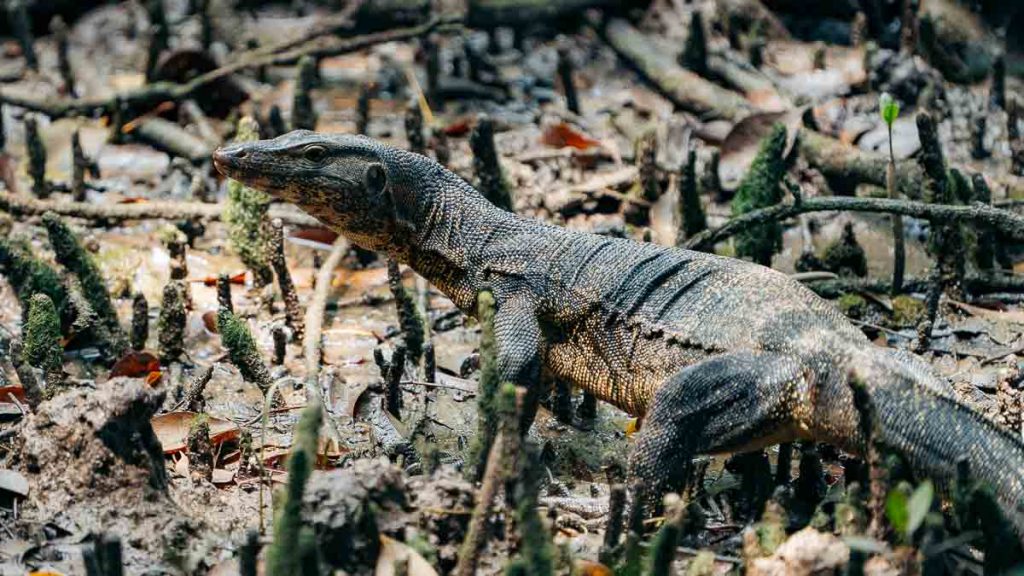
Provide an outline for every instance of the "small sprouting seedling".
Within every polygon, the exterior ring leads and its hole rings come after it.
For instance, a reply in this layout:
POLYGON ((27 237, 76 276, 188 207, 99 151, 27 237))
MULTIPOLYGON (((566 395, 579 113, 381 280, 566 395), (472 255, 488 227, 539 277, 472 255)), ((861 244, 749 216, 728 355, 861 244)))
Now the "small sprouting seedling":
POLYGON ((934 487, 930 481, 926 480, 918 486, 915 490, 911 491, 909 484, 903 482, 890 491, 887 497, 885 506, 887 519, 895 532, 904 542, 911 543, 915 533, 923 523, 931 507, 934 496, 934 487))
MULTIPOLYGON (((899 103, 889 93, 882 93, 879 100, 880 115, 887 126, 890 157, 886 172, 886 181, 888 198, 897 198, 896 187, 895 158, 893 147, 893 125, 899 114, 900 108, 899 103)), ((892 291, 894 295, 901 292, 905 270, 905 251, 903 229, 903 220, 901 215, 894 214, 891 218, 894 243, 894 263, 893 268, 892 291)))
POLYGON ((228 349, 230 359, 237 368, 245 380, 256 385, 265 393, 269 390, 273 383, 270 373, 260 353, 255 340, 247 324, 233 313, 222 308, 218 313, 218 328, 221 335, 223 346, 228 349))

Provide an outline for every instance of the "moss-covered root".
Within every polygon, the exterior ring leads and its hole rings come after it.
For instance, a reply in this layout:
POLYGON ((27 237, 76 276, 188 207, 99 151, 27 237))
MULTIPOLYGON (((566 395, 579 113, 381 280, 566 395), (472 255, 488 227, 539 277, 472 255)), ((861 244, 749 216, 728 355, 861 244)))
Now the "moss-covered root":
POLYGON ((218 327, 221 337, 223 346, 228 350, 230 359, 245 380, 256 385, 266 394, 273 382, 268 368, 257 346, 254 338, 246 322, 239 318, 232 312, 222 309, 218 313, 218 327))
POLYGON ((696 172, 696 149, 690 148, 687 155, 687 159, 680 176, 679 185, 680 229, 677 238, 677 245, 707 228, 706 217, 701 203, 696 172))
MULTIPOLYGON (((753 210, 777 204, 782 200, 783 194, 779 185, 786 171, 785 151, 787 135, 785 127, 781 124, 776 124, 766 138, 761 142, 759 150, 748 172, 742 181, 732 202, 732 215, 737 216, 753 210)), ((773 255, 781 249, 782 241, 782 226, 777 221, 756 226, 736 237, 736 256, 750 259, 762 265, 770 265, 773 255)))
POLYGON ((189 429, 187 439, 187 451, 189 475, 193 481, 204 480, 208 482, 212 480, 212 475, 214 464, 214 460, 210 435, 209 417, 205 414, 199 414, 194 417, 189 429))
MULTIPOLYGON (((541 467, 535 450, 527 449, 515 458, 523 463, 516 477, 515 488, 517 504, 516 509, 516 523, 520 544, 518 557, 512 560, 505 573, 522 573, 534 576, 552 576, 555 572, 555 554, 550 532, 543 522, 538 509, 538 496, 541 467)), ((505 384, 502 393, 506 400, 514 403, 516 393, 514 384, 505 384)))
POLYGON ((292 129, 316 130, 317 118, 312 99, 312 91, 315 87, 317 74, 317 64, 315 59, 309 56, 303 56, 298 63, 298 75, 296 81, 293 98, 292 119, 292 129))
POLYGON ((43 371, 47 387, 47 394, 52 394, 63 382, 63 350, 61 342, 60 320, 54 303, 47 295, 41 293, 31 296, 28 318, 23 326, 24 344, 22 352, 24 362, 43 371))
POLYGON ((668 576, 672 573, 672 565, 674 561, 679 540, 685 520, 687 507, 684 502, 677 497, 670 496, 669 501, 666 505, 666 521, 656 534, 651 544, 647 573, 651 576, 668 576))
MULTIPOLYGON (((285 323, 291 329, 294 340, 300 344, 303 339, 305 330, 304 315, 302 307, 288 268, 284 250, 283 222, 279 219, 275 219, 271 224, 271 246, 272 256, 271 261, 285 307, 285 323)), ((230 307, 230 291, 227 298, 230 307)))
MULTIPOLYGON (((271 268, 270 225, 267 215, 271 199, 267 194, 245 186, 239 182, 233 180, 228 183, 226 204, 224 218, 228 226, 228 238, 232 247, 247 267, 253 271, 255 284, 260 288, 273 282, 273 273, 271 268)), ((235 142, 251 142, 259 139, 259 126, 252 117, 244 117, 239 121, 235 142)))
POLYGON ((867 261, 865 251, 858 243, 851 222, 847 222, 840 239, 828 246, 823 257, 823 263, 826 269, 842 276, 852 276, 863 277, 867 275, 867 261))
POLYGON ((509 211, 513 211, 513 204, 510 186, 505 175, 500 163, 494 140, 494 123, 487 115, 479 115, 477 123, 470 136, 470 144, 473 154, 473 165, 479 188, 481 192, 489 201, 497 206, 509 211))
POLYGON ((85 298, 96 314, 100 330, 95 331, 99 347, 107 352, 109 356, 116 358, 127 348, 128 342, 121 328, 111 296, 98 266, 93 258, 86 250, 64 221, 54 213, 47 212, 42 219, 57 261, 78 278, 85 298))
POLYGON ((408 145, 409 151, 422 155, 426 155, 427 146, 424 131, 424 119, 423 114, 417 99, 412 99, 407 104, 404 117, 404 124, 408 145))
POLYGON ((38 121, 35 115, 27 115, 24 121, 27 157, 28 157, 28 173, 32 180, 32 190, 35 196, 44 199, 50 195, 51 188, 46 178, 47 151, 39 131, 38 121))
POLYGON ((680 65, 699 75, 706 76, 708 71, 707 59, 708 49, 702 14, 699 10, 695 10, 692 14, 689 31, 684 49, 680 56, 680 65))
POLYGON ((169 281, 164 287, 160 312, 158 319, 158 338, 161 361, 165 365, 177 360, 183 355, 185 348, 184 339, 187 322, 186 295, 186 286, 182 280, 169 281))
POLYGON ((148 302, 144 294, 140 292, 136 292, 133 296, 132 303, 132 314, 130 340, 132 349, 137 350, 143 350, 146 346, 149 334, 149 307, 148 302))
POLYGON ((398 318, 407 352, 407 359, 417 366, 422 358, 426 334, 425 322, 422 314, 413 298, 402 284, 401 272, 397 261, 390 259, 388 265, 389 287, 394 297, 398 318))
POLYGON ((31 296, 38 293, 46 294, 53 302, 66 326, 70 319, 68 290, 60 274, 45 262, 33 256, 31 248, 20 242, 0 239, 0 274, 4 275, 18 297, 23 309, 23 319, 27 319, 31 296))
POLYGON ((492 292, 484 290, 478 295, 478 319, 481 324, 479 393, 478 398, 478 431, 466 460, 472 464, 467 470, 475 480, 479 481, 483 474, 490 449, 497 431, 498 413, 496 403, 500 383, 497 362, 497 347, 494 329, 495 302, 492 292))
POLYGON ((652 129, 640 135, 634 143, 634 158, 638 170, 639 180, 632 193, 649 202, 656 202, 661 194, 661 186, 658 176, 656 161, 658 147, 656 134, 652 129))
POLYGON ((321 406, 314 402, 304 409, 294 433, 292 450, 288 460, 288 477, 284 492, 277 497, 284 499, 277 507, 278 511, 274 523, 274 539, 267 552, 266 565, 268 576, 279 576, 303 574, 301 567, 303 554, 300 554, 300 533, 303 527, 301 515, 302 496, 307 483, 314 469, 317 456, 319 432, 322 421, 322 413, 321 406))

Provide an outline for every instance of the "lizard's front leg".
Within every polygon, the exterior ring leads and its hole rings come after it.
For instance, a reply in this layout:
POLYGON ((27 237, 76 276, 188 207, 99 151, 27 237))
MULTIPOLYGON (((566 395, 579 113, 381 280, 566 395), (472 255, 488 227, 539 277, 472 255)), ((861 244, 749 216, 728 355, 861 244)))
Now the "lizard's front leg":
POLYGON ((508 382, 525 388, 526 392, 523 409, 520 420, 520 430, 525 435, 535 418, 540 395, 541 358, 542 336, 535 305, 528 297, 516 295, 498 301, 494 323, 495 337, 498 350, 498 368, 501 381, 508 382))

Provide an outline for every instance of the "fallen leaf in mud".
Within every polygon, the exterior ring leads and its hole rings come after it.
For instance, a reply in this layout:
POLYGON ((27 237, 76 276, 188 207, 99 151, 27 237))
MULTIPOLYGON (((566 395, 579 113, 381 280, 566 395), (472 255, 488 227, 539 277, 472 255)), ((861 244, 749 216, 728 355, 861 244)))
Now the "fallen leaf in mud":
MULTIPOLYGON (((211 287, 216 286, 218 280, 218 276, 210 275, 203 278, 189 280, 190 283, 201 283, 205 286, 211 287)), ((244 285, 246 280, 246 271, 242 271, 229 277, 229 283, 232 284, 244 285)))
POLYGON ((13 395, 18 401, 25 401, 24 389, 19 385, 18 386, 12 385, 0 387, 0 403, 10 403, 10 395, 13 395))
POLYGON ((212 310, 203 313, 201 317, 205 328, 213 334, 219 334, 218 323, 218 315, 217 311, 212 311, 212 310))
POLYGON ((544 145, 557 148, 571 147, 580 150, 584 150, 602 145, 599 141, 588 136, 564 122, 561 122, 547 127, 542 134, 541 141, 544 145))
POLYGON ((236 471, 219 468, 213 469, 212 478, 212 482, 218 485, 229 484, 234 482, 236 474, 236 471))
POLYGON ((949 300, 950 304, 972 315, 986 320, 1018 324, 1024 324, 1024 311, 1016 310, 1005 310, 1001 311, 997 310, 992 310, 978 306, 976 306, 953 300, 949 300))
POLYGON ((719 176, 724 190, 734 190, 747 172, 757 153, 760 143, 769 133, 774 124, 781 123, 785 125, 787 130, 787 138, 786 155, 790 153, 795 142, 797 132, 801 124, 803 109, 798 109, 785 112, 770 112, 754 114, 745 118, 734 126, 722 143, 719 167, 719 176))
POLYGON ((405 573, 409 576, 437 576, 436 570, 418 553, 406 544, 383 535, 380 535, 381 547, 374 572, 374 576, 393 576, 397 574, 396 565, 399 561, 404 561, 406 565, 405 573))
POLYGON ((144 203, 148 201, 146 198, 140 197, 125 197, 118 200, 117 204, 133 204, 144 203))
POLYGON ((8 469, 0 469, 0 491, 5 491, 21 497, 27 497, 29 490, 29 485, 27 480, 23 475, 16 471, 8 469))
POLYGON ((610 568, 601 563, 587 560, 576 560, 573 574, 580 576, 613 576, 614 574, 610 568))
POLYGON ((146 384, 152 387, 159 383, 162 378, 162 372, 158 370, 150 372, 147 376, 145 380, 146 384))
POLYGON ((469 119, 462 119, 451 123, 444 127, 444 132, 447 136, 458 137, 466 136, 471 128, 469 119))
POLYGON ((326 228, 318 227, 313 228, 303 228, 292 231, 288 236, 289 241, 298 245, 324 250, 331 250, 334 243, 338 237, 338 233, 326 228))
MULTIPOLYGON (((158 415, 151 419, 151 424, 157 437, 163 447, 164 454, 172 454, 185 450, 188 432, 197 412, 181 411, 158 415)), ((232 422, 209 415, 210 435, 211 443, 217 444, 238 438, 240 433, 239 426, 232 422)))
POLYGON ((152 353, 147 351, 136 351, 134 350, 127 353, 116 362, 111 370, 110 378, 121 377, 137 378, 145 376, 160 369, 160 362, 158 357, 152 353))

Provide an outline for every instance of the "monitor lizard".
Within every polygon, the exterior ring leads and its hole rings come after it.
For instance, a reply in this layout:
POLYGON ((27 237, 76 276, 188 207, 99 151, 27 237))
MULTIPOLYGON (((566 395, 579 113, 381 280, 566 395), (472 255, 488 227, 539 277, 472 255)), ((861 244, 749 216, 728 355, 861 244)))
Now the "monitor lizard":
POLYGON ((458 176, 424 156, 387 146, 365 137, 296 131, 271 140, 231 145, 215 152, 214 163, 223 174, 297 205, 365 249, 383 252, 412 267, 467 313, 474 314, 479 291, 490 288, 496 301, 495 329, 500 376, 537 394, 542 369, 644 420, 628 466, 653 495, 679 488, 693 455, 741 451, 798 439, 828 442, 855 453, 864 453, 865 439, 850 382, 862 382, 872 403, 879 442, 901 454, 915 468, 943 482, 955 478, 959 461, 966 462, 972 475, 990 486, 1019 534, 1024 536, 1024 442, 955 398, 947 382, 937 377, 923 360, 911 354, 874 345, 832 305, 783 273, 744 261, 704 253, 574 231, 501 210, 458 176))

